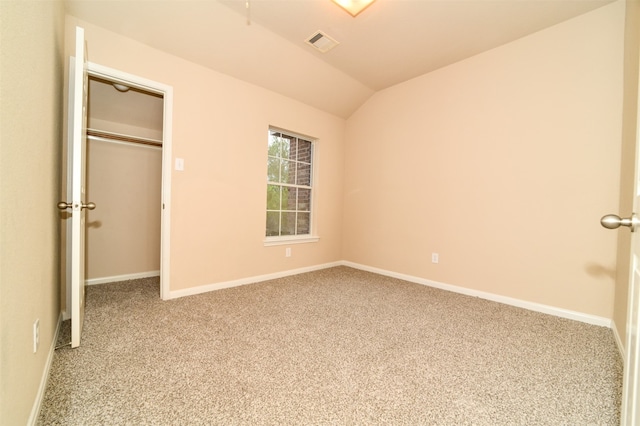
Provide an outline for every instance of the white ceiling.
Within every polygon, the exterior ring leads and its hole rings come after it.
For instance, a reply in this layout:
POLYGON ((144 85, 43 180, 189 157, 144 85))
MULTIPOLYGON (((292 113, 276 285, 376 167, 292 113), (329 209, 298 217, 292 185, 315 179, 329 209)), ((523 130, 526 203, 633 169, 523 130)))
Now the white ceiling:
POLYGON ((614 0, 378 0, 354 19, 329 0, 248 0, 250 7, 246 8, 247 0, 66 0, 67 12, 76 17, 172 54, 251 83, 264 87, 346 119, 375 92, 509 42, 607 4, 614 0), (303 42, 319 29, 341 42, 335 49, 323 54, 303 42))

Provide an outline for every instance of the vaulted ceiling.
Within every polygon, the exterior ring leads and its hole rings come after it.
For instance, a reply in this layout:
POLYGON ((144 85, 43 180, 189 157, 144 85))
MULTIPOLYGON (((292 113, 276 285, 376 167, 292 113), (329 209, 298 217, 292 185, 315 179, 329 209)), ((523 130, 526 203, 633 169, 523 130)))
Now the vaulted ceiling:
POLYGON ((525 36, 607 4, 613 0, 378 0, 355 18, 327 0, 66 0, 67 12, 76 17, 185 59, 282 94, 346 119, 375 92, 525 36), (336 39, 340 44, 326 53, 321 53, 304 41, 319 30, 336 39))

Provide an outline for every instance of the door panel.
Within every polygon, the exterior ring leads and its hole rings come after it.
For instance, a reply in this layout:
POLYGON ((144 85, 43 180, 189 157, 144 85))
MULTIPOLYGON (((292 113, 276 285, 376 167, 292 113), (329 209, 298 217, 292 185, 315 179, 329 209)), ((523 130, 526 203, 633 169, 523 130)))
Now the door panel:
POLYGON ((76 41, 74 66, 69 73, 70 82, 69 87, 70 108, 69 112, 70 122, 68 144, 70 163, 67 171, 72 175, 71 184, 71 239, 69 243, 71 247, 71 323, 72 338, 71 347, 79 347, 84 318, 85 298, 85 275, 84 270, 85 260, 84 251, 85 229, 85 214, 84 210, 89 206, 85 204, 85 188, 86 174, 85 170, 86 152, 86 128, 88 85, 87 62, 83 29, 76 26, 76 41))
MULTIPOLYGON (((621 421, 621 425, 640 425, 640 414, 638 407, 640 400, 640 379, 638 375, 640 371, 640 340, 638 334, 638 328, 640 324, 640 228, 636 228, 631 237, 631 250, 630 281, 629 288, 625 346, 626 350, 624 367, 623 394, 621 421)), ((634 212, 637 212, 640 207, 640 171, 637 144, 640 138, 636 137, 636 159, 634 193, 634 212)), ((633 212, 631 219, 636 225, 640 223, 633 212)), ((638 120, 639 128, 640 130, 640 120, 638 120)))
MULTIPOLYGON (((631 232, 631 245, 629 279, 629 289, 627 307, 627 314, 625 344, 625 354, 623 388, 623 396, 621 412, 621 425, 640 425, 640 376, 640 340, 638 334, 640 323, 640 223, 636 213, 640 210, 640 151, 639 147, 640 135, 640 104, 636 111, 635 159, 633 212, 630 218, 632 222, 624 226, 630 226, 631 232)), ((638 92, 638 101, 640 101, 640 92, 638 92)))

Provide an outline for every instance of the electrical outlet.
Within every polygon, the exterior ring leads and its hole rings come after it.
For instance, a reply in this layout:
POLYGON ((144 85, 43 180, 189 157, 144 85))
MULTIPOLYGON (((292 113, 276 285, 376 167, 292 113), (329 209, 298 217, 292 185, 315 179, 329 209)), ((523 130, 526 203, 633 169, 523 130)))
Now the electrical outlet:
POLYGON ((439 263, 439 254, 437 253, 432 253, 432 263, 436 264, 439 263))
POLYGON ((39 345, 39 319, 36 319, 33 325, 33 352, 36 353, 38 349, 39 345))
POLYGON ((286 248, 285 251, 285 257, 291 257, 291 248, 286 248))

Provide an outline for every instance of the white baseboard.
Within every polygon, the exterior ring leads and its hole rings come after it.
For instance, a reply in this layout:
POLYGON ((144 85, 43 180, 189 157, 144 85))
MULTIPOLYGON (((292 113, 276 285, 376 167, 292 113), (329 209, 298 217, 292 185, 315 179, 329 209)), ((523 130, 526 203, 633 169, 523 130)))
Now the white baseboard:
POLYGON ((181 290, 170 291, 168 299, 173 299, 193 295, 204 293, 217 290, 251 284, 298 274, 319 270, 343 265, 341 261, 313 266, 301 268, 280 272, 251 277, 229 281, 210 284, 201 286, 193 287, 181 290))
POLYGON ((505 304, 560 317, 574 320, 589 324, 611 328, 613 323, 610 319, 555 307, 522 300, 457 286, 429 280, 422 278, 394 272, 346 261, 342 261, 342 265, 411 282, 445 290, 466 295, 480 298, 505 304))
POLYGON ((28 420, 27 425, 34 426, 38 419, 44 397, 50 374, 50 371, 61 326, 62 322, 62 312, 59 316, 57 326, 51 344, 45 365, 36 397, 28 420))
POLYGON ((614 335, 615 341, 617 345, 619 351, 622 358, 623 363, 623 365, 626 359, 626 353, 624 347, 624 343, 618 331, 614 321, 611 321, 612 327, 611 326, 614 335))
MULTIPOLYGON (((399 279, 444 290, 497 302, 517 307, 594 325, 612 328, 612 323, 611 319, 542 304, 527 301, 458 286, 442 283, 422 278, 395 272, 347 261, 334 262, 275 273, 204 285, 180 290, 170 291, 168 299, 173 299, 228 288, 265 281, 337 266, 345 266, 399 279)), ((622 347, 619 341, 618 346, 622 347)))
POLYGON ((157 270, 156 271, 152 271, 121 275, 107 277, 95 278, 85 280, 86 285, 93 285, 109 283, 143 278, 159 276, 161 271, 157 270))

